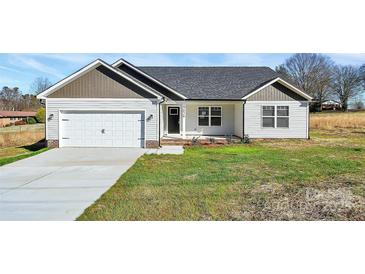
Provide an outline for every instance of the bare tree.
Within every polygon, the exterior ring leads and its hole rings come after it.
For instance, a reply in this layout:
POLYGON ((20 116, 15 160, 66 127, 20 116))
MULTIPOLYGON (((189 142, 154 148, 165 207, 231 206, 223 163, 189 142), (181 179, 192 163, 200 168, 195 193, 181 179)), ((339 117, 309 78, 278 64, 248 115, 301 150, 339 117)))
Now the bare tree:
POLYGON ((33 82, 30 87, 30 91, 36 94, 38 94, 42 92, 52 85, 52 84, 48 78, 46 77, 37 77, 33 82))
POLYGON ((0 100, 2 104, 2 106, 1 106, 3 110, 19 110, 20 106, 22 102, 22 98, 21 93, 17 87, 11 88, 4 86, 0 92, 0 100))
POLYGON ((290 80, 305 92, 312 96, 320 107, 323 101, 328 100, 331 93, 330 87, 332 74, 332 68, 334 65, 333 61, 327 56, 321 54, 309 53, 299 53, 295 54, 285 61, 285 63, 275 68, 277 72, 290 80))
POLYGON ((365 90, 365 64, 364 64, 360 67, 359 71, 360 69, 360 76, 362 80, 362 83, 365 90))
POLYGON ((357 110, 363 110, 365 107, 363 101, 361 99, 357 99, 353 104, 353 108, 357 110))
POLYGON ((346 111, 348 108, 348 100, 357 96, 361 93, 361 84, 362 82, 360 69, 351 65, 345 66, 338 65, 334 67, 333 72, 333 77, 332 86, 333 92, 340 102, 341 102, 343 111, 346 111))

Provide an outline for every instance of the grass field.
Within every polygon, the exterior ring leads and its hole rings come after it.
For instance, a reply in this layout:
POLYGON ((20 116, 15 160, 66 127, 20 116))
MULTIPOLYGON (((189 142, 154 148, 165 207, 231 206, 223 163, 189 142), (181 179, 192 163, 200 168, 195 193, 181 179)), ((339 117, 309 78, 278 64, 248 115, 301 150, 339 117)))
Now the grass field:
POLYGON ((32 144, 37 142, 45 138, 44 124, 33 124, 35 125, 30 125, 14 126, 10 127, 0 128, 0 148, 5 147, 14 147, 32 144))
MULTIPOLYGON (((235 145, 211 148, 195 147, 186 149, 184 155, 143 155, 132 168, 122 175, 116 184, 80 216, 78 220, 365 220, 365 127, 353 128, 346 126, 338 127, 337 121, 347 119, 347 114, 333 114, 332 123, 317 123, 311 134, 311 140, 275 140, 255 141, 248 145, 235 145)), ((321 115, 328 117, 324 114, 316 114, 313 119, 320 119, 321 115)))
POLYGON ((325 129, 348 128, 352 129, 361 128, 365 128, 365 111, 360 111, 356 112, 329 112, 315 113, 311 115, 311 128, 316 129, 325 129))
POLYGON ((3 128, 0 128, 0 166, 11 163, 18 160, 33 156, 42 152, 46 150, 45 145, 40 142, 44 137, 44 124, 36 124, 34 125, 29 125, 15 126, 3 128))

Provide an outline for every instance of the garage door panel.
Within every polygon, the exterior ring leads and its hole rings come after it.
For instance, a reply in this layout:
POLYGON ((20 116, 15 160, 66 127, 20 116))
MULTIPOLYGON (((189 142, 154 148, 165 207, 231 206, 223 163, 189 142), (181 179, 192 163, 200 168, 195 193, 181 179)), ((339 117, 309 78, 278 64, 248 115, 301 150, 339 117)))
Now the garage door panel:
POLYGON ((84 112, 80 111, 76 112, 66 111, 68 112, 62 112, 62 118, 60 121, 62 139, 61 144, 63 146, 110 147, 143 147, 144 143, 144 116, 143 112, 129 112, 125 111, 109 113, 110 112, 84 112))

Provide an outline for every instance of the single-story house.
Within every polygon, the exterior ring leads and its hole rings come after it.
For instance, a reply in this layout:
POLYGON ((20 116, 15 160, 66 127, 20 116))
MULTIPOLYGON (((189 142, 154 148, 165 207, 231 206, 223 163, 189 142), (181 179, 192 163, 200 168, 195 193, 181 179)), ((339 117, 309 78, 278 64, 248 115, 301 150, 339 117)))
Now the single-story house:
POLYGON ((341 103, 337 102, 333 100, 328 100, 323 102, 321 108, 322 106, 322 110, 340 110, 342 107, 341 103))
POLYGON ((4 111, 0 110, 0 127, 4 127, 10 125, 15 124, 15 122, 22 120, 26 121, 29 117, 34 117, 36 116, 36 112, 22 111, 4 111))
POLYGON ((98 59, 57 83, 38 95, 38 99, 45 100, 46 112, 46 138, 50 147, 159 147, 162 138, 191 138, 195 136, 235 136, 242 139, 246 134, 251 138, 309 138, 309 103, 312 98, 289 82, 283 79, 274 71, 267 67, 138 67, 122 59, 111 65, 98 59))

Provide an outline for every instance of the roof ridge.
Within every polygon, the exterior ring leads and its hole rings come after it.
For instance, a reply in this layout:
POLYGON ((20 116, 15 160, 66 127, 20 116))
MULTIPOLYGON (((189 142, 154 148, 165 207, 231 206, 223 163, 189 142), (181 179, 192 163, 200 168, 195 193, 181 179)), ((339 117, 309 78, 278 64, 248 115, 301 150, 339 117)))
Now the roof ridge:
POLYGON ((220 65, 214 66, 151 66, 147 65, 149 66, 137 66, 135 67, 142 68, 150 67, 163 68, 268 68, 272 70, 274 70, 268 66, 218 66, 220 65))

